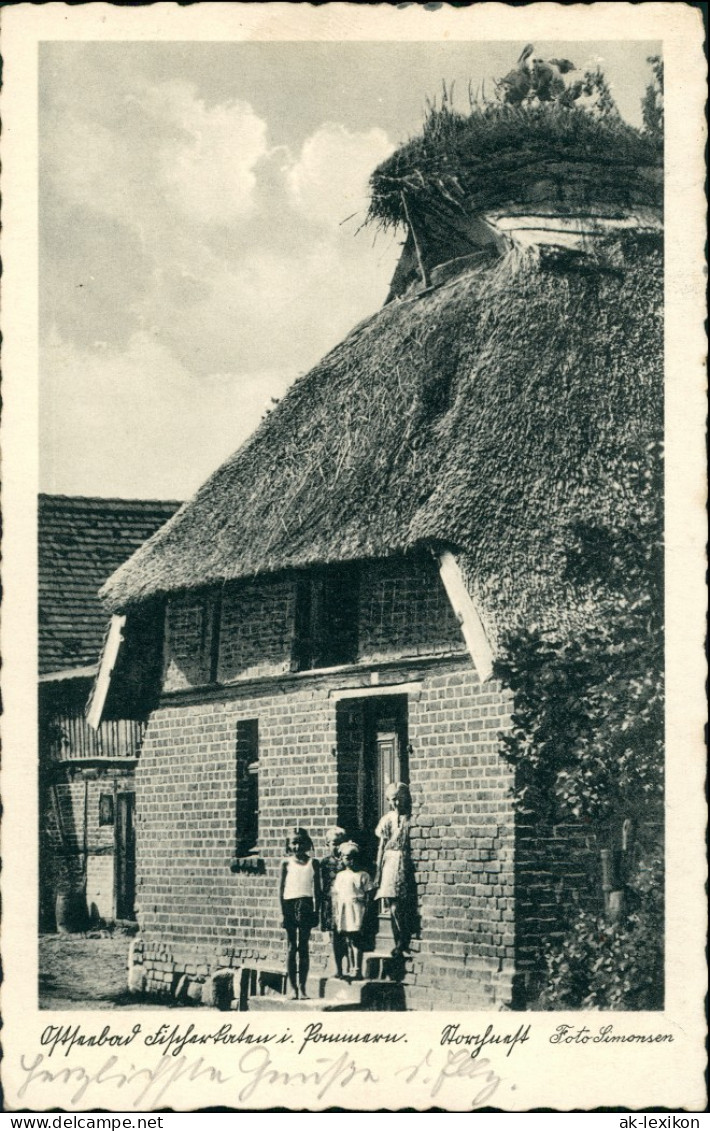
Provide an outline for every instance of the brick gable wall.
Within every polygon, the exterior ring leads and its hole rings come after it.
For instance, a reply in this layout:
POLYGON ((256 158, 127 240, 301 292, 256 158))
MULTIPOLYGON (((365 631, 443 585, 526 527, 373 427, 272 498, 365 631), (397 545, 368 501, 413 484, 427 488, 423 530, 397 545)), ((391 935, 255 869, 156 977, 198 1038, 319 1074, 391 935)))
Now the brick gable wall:
MULTIPOLYGON (((317 856, 325 854, 324 831, 338 820, 356 827, 358 814, 352 807, 354 752, 362 739, 356 725, 350 732, 350 750, 337 733, 337 695, 344 685, 351 694, 354 679, 361 681, 363 698, 374 689, 363 675, 297 676, 265 685, 232 689, 228 698, 162 706, 150 720, 138 769, 137 853, 139 862, 137 903, 143 941, 145 969, 153 988, 163 987, 189 969, 259 962, 283 966, 284 946, 277 896, 278 875, 287 830, 298 822, 312 832, 317 856), (232 872, 236 843, 236 723, 241 718, 259 719, 259 861, 237 861, 232 872)), ((437 1004, 500 1004, 510 998, 513 963, 513 828, 508 791, 511 776, 496 756, 496 733, 507 717, 507 698, 498 686, 482 685, 465 660, 448 659, 419 669, 413 665, 383 672, 378 690, 403 686, 416 679, 422 690, 408 696, 413 862, 418 894, 418 930, 404 983, 410 1004, 432 1008, 437 1004)), ((312 975, 325 975, 331 966, 330 938, 314 930, 311 943, 312 975)))
MULTIPOLYGON (((142 937, 135 953, 146 988, 173 992, 182 975, 200 980, 218 968, 260 964, 284 969, 285 947, 277 891, 286 834, 296 823, 308 828, 315 842, 315 856, 325 855, 325 830, 337 822, 359 836, 363 822, 361 781, 365 702, 373 696, 406 702, 406 738, 412 799, 411 848, 417 896, 416 928, 404 977, 405 1000, 410 1008, 477 1008, 509 1006, 515 999, 517 972, 534 969, 549 926, 561 868, 570 884, 581 885, 593 850, 577 831, 555 833, 554 864, 535 831, 516 824, 511 801, 512 771, 500 757, 498 734, 510 724, 511 698, 498 682, 479 683, 432 561, 374 563, 361 571, 358 663, 319 673, 290 671, 295 597, 294 578, 267 579, 223 592, 217 681, 210 686, 192 686, 188 632, 177 651, 169 627, 165 693, 147 728, 137 772, 137 908, 142 937), (237 858, 237 721, 258 719, 259 853, 237 858)), ((332 973, 331 938, 314 929, 311 940, 311 977, 332 973)), ((210 654, 209 631, 187 616, 195 648, 210 654)))
POLYGON ((363 662, 385 659, 393 655, 425 655, 466 651, 461 632, 432 558, 394 559, 369 564, 365 569, 361 586, 359 637, 359 655, 363 662))
POLYGON ((275 579, 269 578, 226 588, 222 597, 218 682, 227 683, 242 679, 280 675, 290 670, 295 612, 295 585, 293 579, 275 579))
POLYGON ((178 691, 209 683, 214 622, 212 614, 213 604, 208 593, 190 593, 174 597, 169 603, 165 620, 164 691, 178 691))

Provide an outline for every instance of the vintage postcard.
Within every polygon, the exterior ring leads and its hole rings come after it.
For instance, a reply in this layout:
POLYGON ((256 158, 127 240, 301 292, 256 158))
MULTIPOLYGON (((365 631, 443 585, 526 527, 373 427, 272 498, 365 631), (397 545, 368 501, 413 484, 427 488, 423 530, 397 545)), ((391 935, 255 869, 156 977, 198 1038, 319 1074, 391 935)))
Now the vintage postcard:
POLYGON ((704 521, 704 32, 698 10, 675 4, 272 5, 16 5, 3 9, 3 750, 3 1090, 9 1111, 254 1109, 524 1111, 528 1108, 699 1111, 705 1107, 704 521))

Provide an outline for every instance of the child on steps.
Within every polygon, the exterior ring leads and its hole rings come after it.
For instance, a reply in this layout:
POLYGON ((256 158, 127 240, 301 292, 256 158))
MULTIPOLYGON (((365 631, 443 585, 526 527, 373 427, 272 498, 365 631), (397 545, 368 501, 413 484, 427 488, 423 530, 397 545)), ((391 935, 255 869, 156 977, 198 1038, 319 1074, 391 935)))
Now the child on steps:
POLYGON ((395 945, 391 956, 399 958, 408 951, 415 894, 411 879, 410 829, 411 799, 409 788, 405 783, 399 782, 387 785, 386 796, 391 809, 381 819, 376 829, 379 845, 377 868, 378 890, 375 898, 382 901, 383 908, 389 909, 395 945))
POLYGON ((331 934, 333 952, 337 977, 342 976, 342 969, 344 957, 341 935, 334 930, 332 900, 331 893, 334 880, 345 866, 340 854, 340 846, 348 839, 345 830, 338 826, 327 829, 326 840, 329 850, 328 854, 320 860, 322 898, 321 902, 320 923, 321 930, 331 934))
MULTIPOLYGON (((358 980, 362 978, 362 966, 363 956, 361 932, 371 891, 374 885, 368 872, 358 866, 359 847, 352 841, 340 844, 340 856, 345 866, 334 878, 331 892, 334 930, 337 935, 341 952, 347 956, 348 972, 358 980)), ((335 977, 343 977, 342 973, 338 972, 335 977)))

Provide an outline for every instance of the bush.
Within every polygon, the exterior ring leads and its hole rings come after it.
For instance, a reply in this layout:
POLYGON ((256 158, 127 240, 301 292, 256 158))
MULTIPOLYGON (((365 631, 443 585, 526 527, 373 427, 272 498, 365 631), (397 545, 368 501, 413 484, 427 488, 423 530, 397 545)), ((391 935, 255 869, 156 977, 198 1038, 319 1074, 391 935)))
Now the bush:
POLYGON ((663 1008, 663 900, 661 884, 651 883, 647 891, 636 893, 640 905, 620 923, 610 924, 602 917, 580 909, 557 947, 546 955, 548 981, 537 1004, 542 1009, 654 1010, 663 1008))
POLYGON ((501 736, 501 755, 516 768, 516 801, 519 810, 555 822, 579 818, 598 831, 603 845, 605 829, 630 817, 638 824, 658 822, 663 794, 664 685, 662 455, 655 441, 633 458, 610 467, 609 475, 617 494, 614 526, 584 518, 568 531, 567 578, 581 605, 585 599, 594 612, 586 632, 559 638, 532 628, 508 635, 495 673, 516 696, 511 729, 501 736))

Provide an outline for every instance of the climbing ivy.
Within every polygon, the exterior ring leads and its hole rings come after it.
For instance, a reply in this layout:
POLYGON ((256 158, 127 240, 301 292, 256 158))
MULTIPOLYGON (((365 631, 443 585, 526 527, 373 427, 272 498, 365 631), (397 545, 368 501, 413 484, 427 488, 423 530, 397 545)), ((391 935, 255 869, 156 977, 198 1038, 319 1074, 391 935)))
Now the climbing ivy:
POLYGON ((533 628, 507 635, 495 673, 515 693, 512 729, 501 736, 502 754, 516 769, 516 804, 520 810, 555 821, 575 817, 599 829, 616 817, 646 818, 660 806, 663 783, 663 571, 662 464, 659 445, 654 443, 625 465, 608 471, 608 484, 589 484, 590 517, 585 516, 567 531, 566 582, 592 614, 587 630, 564 635, 533 628), (593 500, 606 491, 614 497, 614 523, 593 518, 593 500))

